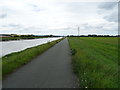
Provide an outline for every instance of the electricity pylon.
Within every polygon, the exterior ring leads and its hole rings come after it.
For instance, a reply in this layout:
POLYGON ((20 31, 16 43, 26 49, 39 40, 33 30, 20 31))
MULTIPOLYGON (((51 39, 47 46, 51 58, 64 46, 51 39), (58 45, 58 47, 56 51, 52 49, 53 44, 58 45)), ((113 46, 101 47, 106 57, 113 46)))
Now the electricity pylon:
POLYGON ((78 25, 78 37, 80 33, 80 29, 78 25))

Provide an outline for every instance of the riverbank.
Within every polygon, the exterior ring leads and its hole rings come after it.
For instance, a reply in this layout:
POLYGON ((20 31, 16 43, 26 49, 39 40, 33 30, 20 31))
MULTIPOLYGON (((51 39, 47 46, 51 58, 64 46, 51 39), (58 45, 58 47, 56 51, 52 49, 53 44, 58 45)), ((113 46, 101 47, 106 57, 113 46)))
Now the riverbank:
POLYGON ((22 51, 10 54, 3 57, 2 58, 2 74, 3 78, 10 73, 14 71, 18 68, 21 67, 21 66, 26 64, 34 58, 42 53, 54 45, 62 40, 63 40, 63 38, 61 39, 47 43, 48 44, 43 44, 38 46, 26 49, 22 51))

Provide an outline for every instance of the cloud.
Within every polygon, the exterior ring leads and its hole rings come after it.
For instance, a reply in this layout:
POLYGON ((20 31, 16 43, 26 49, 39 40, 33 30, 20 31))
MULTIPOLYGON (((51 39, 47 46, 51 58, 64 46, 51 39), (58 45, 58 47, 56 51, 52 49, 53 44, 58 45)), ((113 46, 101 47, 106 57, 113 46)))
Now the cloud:
POLYGON ((12 28, 17 27, 21 27, 21 25, 17 24, 8 24, 6 25, 2 25, 2 27, 14 27, 12 28))
POLYGON ((117 4, 117 2, 104 2, 102 3, 97 7, 101 9, 109 10, 113 9, 117 4))
POLYGON ((118 13, 116 12, 114 12, 108 16, 106 16, 103 18, 110 22, 118 22, 118 13))
POLYGON ((107 29, 109 34, 109 29, 114 31, 114 28, 112 28, 117 26, 113 25, 107 23, 112 23, 116 24, 116 19, 113 17, 117 14, 114 15, 115 9, 116 6, 112 5, 113 4, 108 3, 106 3, 111 5, 109 5, 105 6, 105 3, 104 4, 103 6, 98 6, 104 3, 97 2, 82 2, 74 0, 67 1, 65 0, 41 0, 0 0, 3 2, 0 6, 0 13, 4 13, 2 14, 4 15, 0 14, 1 18, 5 18, 3 22, 0 22, 0 33, 9 33, 28 34, 54 34, 67 35, 72 34, 77 35, 77 29, 79 25, 81 31, 81 35, 82 34, 96 33, 99 34, 99 32, 104 32, 106 28, 107 29), (102 15, 99 15, 97 12, 98 9, 104 12, 103 13, 102 15), (110 8, 112 9, 108 9, 108 7, 110 8), (108 12, 109 10, 109 14, 108 12), (103 28, 104 26, 104 30, 103 28))
POLYGON ((44 11, 47 9, 42 7, 42 6, 34 4, 28 4, 33 10, 33 11, 37 12, 44 11))
MULTIPOLYGON (((106 2, 102 3, 97 7, 101 10, 100 13, 101 11, 100 15, 103 16, 104 19, 109 22, 116 22, 117 25, 118 21, 118 2, 106 2)), ((99 13, 98 12, 98 14, 99 14, 99 13)))
POLYGON ((7 17, 7 14, 1 14, 0 17, 2 19, 7 17))

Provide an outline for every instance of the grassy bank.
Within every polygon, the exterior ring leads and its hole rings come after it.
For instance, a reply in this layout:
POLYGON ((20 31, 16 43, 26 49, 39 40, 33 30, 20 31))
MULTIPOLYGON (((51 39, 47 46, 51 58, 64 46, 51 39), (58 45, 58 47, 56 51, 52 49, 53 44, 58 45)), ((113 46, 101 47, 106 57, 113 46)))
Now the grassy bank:
POLYGON ((70 37, 69 40, 70 46, 72 50, 73 67, 74 71, 77 75, 79 79, 80 85, 80 87, 85 88, 118 88, 118 38, 112 37, 70 37))
POLYGON ((7 75, 15 70, 21 66, 26 64, 31 60, 45 51, 49 48, 51 47, 62 40, 63 39, 58 39, 60 40, 53 41, 46 44, 41 45, 34 47, 26 49, 22 51, 10 54, 3 57, 2 58, 2 72, 3 78, 7 75))

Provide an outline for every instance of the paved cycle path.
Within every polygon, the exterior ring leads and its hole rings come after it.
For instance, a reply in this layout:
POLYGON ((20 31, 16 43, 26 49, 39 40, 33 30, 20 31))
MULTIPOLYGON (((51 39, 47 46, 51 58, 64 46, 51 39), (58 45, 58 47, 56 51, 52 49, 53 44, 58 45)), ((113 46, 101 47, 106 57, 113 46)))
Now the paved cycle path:
POLYGON ((71 56, 69 44, 67 38, 66 38, 52 47, 42 54, 40 55, 30 62, 17 70, 4 79, 2 85, 3 83, 3 88, 73 88, 78 87, 77 79, 72 70, 71 60, 71 56))

